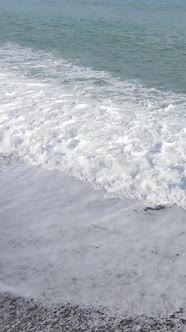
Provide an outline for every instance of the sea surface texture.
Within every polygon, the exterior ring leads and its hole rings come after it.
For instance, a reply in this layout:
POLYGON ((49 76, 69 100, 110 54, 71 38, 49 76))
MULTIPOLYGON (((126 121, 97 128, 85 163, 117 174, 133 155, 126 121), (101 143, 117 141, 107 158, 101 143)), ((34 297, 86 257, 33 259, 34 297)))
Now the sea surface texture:
POLYGON ((0 0, 0 154, 6 156, 10 155, 46 169, 56 169, 74 177, 90 182, 94 188, 102 188, 109 197, 139 199, 152 205, 163 204, 186 207, 186 0, 69 0, 0 0))
POLYGON ((186 331, 186 154, 186 0, 0 0, 0 332, 12 328, 20 331, 27 324, 27 330, 39 329, 42 321, 56 322, 54 331, 68 320, 67 330, 89 331, 97 327, 104 331, 130 331, 186 331), (58 312, 61 319, 56 321, 52 312, 41 308, 63 308, 58 312), (32 297, 37 302, 25 302, 32 297), (15 307, 18 317, 15 321, 15 307), (108 317, 119 317, 119 321, 114 319, 108 317), (76 327, 79 320, 80 328, 76 327))

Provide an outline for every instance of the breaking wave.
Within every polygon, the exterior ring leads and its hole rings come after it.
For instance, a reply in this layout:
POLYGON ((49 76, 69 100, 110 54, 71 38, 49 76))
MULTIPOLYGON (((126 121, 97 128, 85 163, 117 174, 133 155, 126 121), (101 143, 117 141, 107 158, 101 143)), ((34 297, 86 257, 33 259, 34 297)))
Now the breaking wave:
POLYGON ((50 169, 59 169, 70 175, 90 182, 94 187, 103 188, 109 196, 123 198, 136 198, 155 204, 176 204, 186 209, 186 95, 160 91, 145 87, 135 82, 113 78, 109 73, 101 72, 71 64, 51 54, 32 50, 15 45, 7 44, 0 46, 0 154, 13 154, 35 165, 50 169))

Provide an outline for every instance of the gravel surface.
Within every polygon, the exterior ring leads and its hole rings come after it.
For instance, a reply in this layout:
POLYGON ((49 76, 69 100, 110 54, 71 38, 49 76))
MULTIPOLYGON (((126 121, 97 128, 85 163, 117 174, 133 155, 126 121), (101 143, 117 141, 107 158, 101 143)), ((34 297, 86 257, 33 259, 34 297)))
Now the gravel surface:
POLYGON ((120 332, 122 331, 131 332, 176 331, 186 331, 186 324, 185 313, 181 309, 168 317, 156 318, 143 316, 139 317, 114 317, 110 315, 103 309, 89 309, 72 306, 69 304, 55 308, 47 308, 34 302, 34 300, 27 300, 20 297, 16 297, 6 293, 0 295, 0 332, 49 332, 57 332, 61 331, 66 332, 87 332, 92 331, 99 332, 120 332))

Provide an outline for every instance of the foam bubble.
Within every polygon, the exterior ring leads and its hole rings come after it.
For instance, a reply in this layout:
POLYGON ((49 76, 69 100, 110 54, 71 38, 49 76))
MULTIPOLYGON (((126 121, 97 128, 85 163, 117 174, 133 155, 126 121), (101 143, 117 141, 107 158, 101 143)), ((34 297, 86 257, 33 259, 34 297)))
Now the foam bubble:
POLYGON ((154 204, 176 204, 182 207, 186 208, 186 115, 186 96, 169 92, 163 92, 147 88, 135 82, 123 81, 111 77, 108 73, 95 71, 72 64, 45 53, 31 50, 8 44, 0 47, 0 64, 1 68, 0 81, 0 153, 7 154, 15 154, 25 160, 48 169, 60 169, 71 175, 90 182, 93 186, 104 188, 108 195, 116 197, 138 198, 154 204))

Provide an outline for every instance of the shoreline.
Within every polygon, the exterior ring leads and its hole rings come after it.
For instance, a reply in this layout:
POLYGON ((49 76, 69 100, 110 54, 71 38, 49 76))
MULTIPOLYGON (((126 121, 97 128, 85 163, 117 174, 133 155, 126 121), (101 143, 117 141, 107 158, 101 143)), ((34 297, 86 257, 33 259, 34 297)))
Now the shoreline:
POLYGON ((75 306, 69 304, 47 308, 37 303, 32 299, 28 300, 18 296, 15 296, 9 293, 0 293, 0 326, 1 332, 6 332, 10 331, 17 332, 23 332, 27 331, 32 332, 44 332, 48 331, 53 332, 57 332, 61 331, 66 332, 94 332, 92 331, 101 332, 151 332, 155 331, 164 332, 186 331, 186 315, 182 309, 166 317, 157 317, 137 316, 133 317, 123 316, 116 316, 108 315, 101 307, 98 309, 75 306))
POLYGON ((185 281, 186 269, 184 264, 185 260, 185 237, 186 231, 185 212, 177 207, 165 208, 159 207, 157 211, 150 208, 145 211, 141 203, 137 202, 123 201, 103 198, 102 192, 92 190, 89 185, 56 171, 47 171, 21 164, 11 163, 0 173, 0 181, 2 188, 0 195, 0 224, 1 228, 0 237, 0 254, 1 272, 0 293, 10 292, 24 297, 33 298, 39 303, 57 305, 62 302, 73 305, 111 308, 112 315, 123 313, 128 317, 144 316, 166 316, 182 308, 186 309, 185 281))

